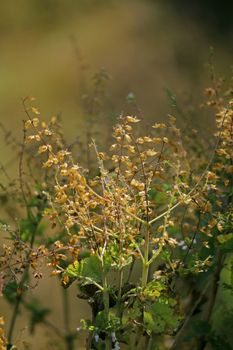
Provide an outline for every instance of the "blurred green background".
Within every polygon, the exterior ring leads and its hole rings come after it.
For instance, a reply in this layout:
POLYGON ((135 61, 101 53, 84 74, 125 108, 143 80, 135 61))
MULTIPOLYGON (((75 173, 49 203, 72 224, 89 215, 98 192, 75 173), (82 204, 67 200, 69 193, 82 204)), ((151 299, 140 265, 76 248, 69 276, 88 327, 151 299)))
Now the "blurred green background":
MULTIPOLYGON (((113 116, 117 116, 122 110, 126 112, 125 100, 129 92, 133 92, 137 99, 137 103, 146 119, 163 119, 170 110, 164 88, 168 88, 191 103, 195 103, 203 86, 208 85, 208 74, 206 66, 208 59, 210 46, 215 47, 217 67, 222 74, 227 74, 231 63, 232 47, 232 23, 231 19, 232 1, 224 1, 221 5, 218 1, 126 0, 20 0, 16 1, 0 1, 0 121, 18 137, 22 128, 21 120, 24 118, 20 98, 29 95, 35 96, 44 119, 59 112, 63 118, 65 130, 69 138, 74 138, 82 131, 85 115, 80 102, 84 89, 83 80, 88 87, 94 73, 104 67, 111 77, 107 85, 108 108, 113 116)), ((1 133, 0 144, 0 158, 3 164, 8 163, 12 154, 10 149, 6 147, 1 133)))
MULTIPOLYGON (((127 112, 128 107, 126 101, 128 94, 133 92, 140 110, 146 120, 162 120, 171 110, 164 88, 168 88, 177 95, 177 99, 192 106, 200 102, 202 89, 210 84, 207 66, 210 46, 214 46, 216 66, 221 75, 225 76, 229 74, 232 58, 233 20, 232 22, 233 1, 196 0, 194 1, 180 0, 24 0, 0 1, 0 121, 6 130, 10 130, 20 143, 22 125, 21 120, 25 117, 20 99, 28 95, 35 96, 43 119, 58 114, 62 116, 66 137, 71 140, 83 132, 87 113, 83 108, 82 95, 92 90, 92 76, 104 67, 110 77, 106 89, 107 102, 104 108, 105 117, 111 119, 110 124, 114 122, 114 118, 123 111, 127 112)), ((49 291, 49 302, 56 311, 54 317, 57 322, 61 321, 61 296, 56 294, 58 289, 53 288, 57 281, 48 278, 41 283, 36 293, 47 300, 49 291)), ((0 160, 13 177, 17 176, 17 164, 14 150, 5 144, 4 133, 0 129, 0 160)), ((213 128, 212 120, 200 118, 195 114, 195 124, 204 129, 213 128)), ((86 315, 88 310, 79 301, 76 308, 82 311, 72 315, 74 325, 78 323, 79 318, 86 315)), ((34 349, 44 349, 40 331, 34 341, 34 349)), ((19 327, 22 331, 18 336, 24 338, 25 325, 23 317, 19 327)))

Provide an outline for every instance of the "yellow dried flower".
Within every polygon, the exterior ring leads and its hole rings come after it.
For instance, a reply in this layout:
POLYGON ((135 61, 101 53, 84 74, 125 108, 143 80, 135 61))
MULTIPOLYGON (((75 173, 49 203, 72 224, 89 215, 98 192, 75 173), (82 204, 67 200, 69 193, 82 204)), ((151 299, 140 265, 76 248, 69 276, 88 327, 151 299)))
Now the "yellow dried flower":
POLYGON ((25 121, 24 125, 26 129, 29 129, 30 128, 32 124, 31 120, 26 120, 28 121, 25 121))
POLYGON ((166 124, 162 123, 155 123, 152 127, 152 128, 157 129, 159 129, 166 128, 166 124))
POLYGON ((51 146, 49 145, 44 145, 40 146, 38 150, 38 154, 40 154, 46 152, 47 150, 51 151, 51 146))
POLYGON ((159 152, 158 152, 153 149, 148 149, 145 153, 147 154, 145 155, 152 157, 158 155, 159 152))
POLYGON ((32 113, 39 115, 40 113, 36 107, 31 107, 30 109, 32 113))
POLYGON ((32 124, 34 127, 38 127, 39 123, 39 119, 37 118, 33 118, 32 120, 32 124))
POLYGON ((140 119, 136 118, 137 117, 127 116, 126 119, 127 122, 132 123, 136 123, 140 122, 140 119))

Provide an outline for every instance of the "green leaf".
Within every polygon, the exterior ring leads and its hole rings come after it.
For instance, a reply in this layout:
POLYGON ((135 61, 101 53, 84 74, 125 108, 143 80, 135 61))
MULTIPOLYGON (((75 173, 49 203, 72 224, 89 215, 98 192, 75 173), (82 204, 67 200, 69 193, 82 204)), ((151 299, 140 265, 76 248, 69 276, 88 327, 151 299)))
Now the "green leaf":
POLYGON ((189 341, 194 338, 196 338, 200 339, 208 335, 210 331, 210 326, 206 321, 199 319, 201 318, 197 318, 192 320, 191 325, 190 332, 186 335, 184 339, 187 341, 189 341))
POLYGON ((222 287, 223 288, 226 290, 228 290, 232 292, 233 292, 233 284, 225 283, 224 282, 220 284, 222 287))
POLYGON ((229 233, 231 234, 224 234, 217 236, 217 240, 220 241, 218 242, 222 244, 228 242, 229 240, 233 240, 233 233, 229 233))
POLYGON ((3 294, 4 296, 10 304, 13 304, 15 301, 17 296, 18 284, 14 281, 15 282, 10 282, 6 284, 3 290, 3 294))
POLYGON ((94 281, 98 283, 101 282, 102 278, 101 268, 101 264, 97 256, 90 256, 80 261, 80 262, 76 260, 76 261, 68 266, 65 273, 68 277, 75 278, 87 278, 94 281))
POLYGON ((30 218, 25 218, 27 219, 21 219, 20 224, 20 238, 25 242, 26 242, 30 239, 32 235, 36 233, 37 229, 37 222, 30 218))
POLYGON ((121 255, 121 257, 120 258, 119 251, 119 245, 114 242, 114 243, 109 245, 109 250, 105 252, 104 257, 104 268, 106 272, 110 270, 111 268, 117 270, 119 270, 131 264, 133 260, 133 257, 130 255, 121 255))
POLYGON ((106 329, 107 325, 108 325, 108 321, 106 317, 106 314, 104 310, 103 310, 99 312, 98 313, 96 317, 95 324, 95 325, 98 329, 102 330, 106 329))
POLYGON ((75 261, 71 264, 69 264, 67 268, 65 273, 68 277, 77 278, 80 274, 80 264, 77 260, 75 261))
POLYGON ((141 317, 142 311, 141 303, 137 300, 133 303, 132 307, 126 309, 123 318, 123 322, 124 324, 128 324, 132 325, 134 320, 136 320, 141 317))
POLYGON ((150 282, 149 282, 144 290, 143 289, 142 296, 145 297, 147 299, 155 300, 156 299, 161 295, 161 291, 165 290, 166 289, 166 285, 161 281, 152 281, 150 282))
POLYGON ((146 329, 149 334, 153 332, 156 328, 155 320, 154 319, 151 312, 145 311, 143 317, 144 315, 144 323, 146 327, 146 329))
POLYGON ((99 259, 95 256, 91 256, 83 260, 82 261, 82 276, 87 277, 97 282, 101 282, 102 281, 102 277, 101 264, 99 259))
POLYGON ((179 321, 179 317, 175 312, 169 301, 169 299, 165 299, 163 300, 159 300, 152 304, 150 310, 146 310, 143 315, 144 317, 144 321, 145 327, 148 333, 157 333, 168 332, 173 330, 178 327, 179 321))
POLYGON ((92 323, 90 320, 86 319, 81 319, 80 321, 81 325, 81 329, 84 330, 92 331, 92 332, 96 330, 96 328, 92 323))
POLYGON ((221 250, 228 251, 232 251, 233 249, 233 233, 228 233, 230 234, 222 234, 217 236, 217 239, 220 244, 220 246, 221 250))

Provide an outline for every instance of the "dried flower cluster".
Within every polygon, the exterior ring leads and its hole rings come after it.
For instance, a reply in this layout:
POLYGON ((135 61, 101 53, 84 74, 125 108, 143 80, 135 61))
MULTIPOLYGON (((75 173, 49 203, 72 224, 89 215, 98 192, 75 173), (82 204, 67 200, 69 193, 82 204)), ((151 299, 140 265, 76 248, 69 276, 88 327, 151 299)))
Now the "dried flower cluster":
MULTIPOLYGON (((12 238, 12 246, 4 244, 0 258, 0 292, 4 294, 10 284, 14 283, 14 300, 19 303, 23 300, 26 290, 36 285, 42 277, 41 269, 43 259, 52 270, 52 275, 58 275, 63 287, 67 288, 75 279, 78 284, 80 297, 88 300, 92 308, 92 321, 83 321, 82 329, 89 332, 86 349, 97 348, 103 341, 106 349, 119 348, 122 342, 136 349, 140 344, 139 338, 146 339, 154 334, 167 333, 171 335, 181 322, 181 313, 175 286, 178 278, 204 271, 214 265, 213 258, 208 252, 209 244, 220 244, 229 240, 229 229, 232 225, 233 123, 233 99, 224 108, 224 101, 218 97, 217 90, 211 87, 205 91, 209 97, 208 106, 216 107, 216 144, 211 158, 193 165, 193 154, 191 160, 183 145, 182 135, 177 127, 175 118, 171 115, 168 123, 156 123, 142 136, 139 129, 140 121, 136 116, 121 116, 113 132, 114 142, 107 153, 101 151, 94 139, 90 140, 91 151, 95 156, 96 164, 88 169, 82 165, 82 159, 77 160, 65 143, 56 117, 52 117, 49 123, 40 122, 38 108, 25 106, 29 99, 24 99, 23 103, 27 119, 24 123, 24 139, 20 161, 21 167, 27 146, 37 150, 32 161, 42 165, 39 181, 30 169, 28 182, 24 181, 24 175, 20 166, 20 202, 26 209, 26 216, 15 230, 3 223, 1 229, 12 238), (46 240, 41 234, 43 224, 48 219, 55 235, 46 240), (136 260, 140 262, 141 278, 139 283, 130 279, 136 260), (30 269, 36 282, 30 285, 28 275, 30 269), (166 315, 165 320, 159 316, 162 309, 166 315)), ((5 349, 5 338, 1 327, 0 332, 0 349, 5 349)), ((10 329, 9 343, 13 333, 10 329)))
POLYGON ((4 321, 3 317, 0 317, 0 350, 5 350, 7 349, 6 346, 7 343, 4 330, 2 327, 3 325, 4 327, 4 321))
POLYGON ((115 142, 110 148, 110 155, 99 151, 94 140, 91 145, 96 155, 98 166, 98 174, 90 178, 88 171, 82 167, 79 163, 75 163, 69 151, 63 149, 56 151, 58 145, 53 143, 53 139, 57 140, 51 127, 43 122, 40 126, 38 120, 34 118, 26 122, 27 127, 33 127, 32 131, 38 131, 27 137, 28 141, 34 140, 39 142, 38 153, 47 155, 43 164, 43 168, 53 168, 55 176, 54 193, 46 193, 52 205, 45 212, 55 226, 56 219, 63 223, 69 234, 71 229, 77 227, 75 234, 79 243, 79 249, 87 248, 99 257, 104 256, 104 251, 111 251, 113 245, 117 250, 115 255, 116 264, 123 267, 128 257, 142 255, 143 248, 148 250, 155 245, 157 249, 167 244, 173 247, 177 244, 176 239, 167 233, 168 228, 174 226, 174 222, 170 218, 172 211, 181 204, 189 203, 196 193, 195 188, 191 188, 187 182, 190 170, 182 144, 180 134, 175 124, 175 118, 171 117, 168 125, 156 123, 152 127, 150 135, 137 137, 135 130, 139 120, 135 117, 128 116, 119 118, 119 123, 114 129, 113 135, 115 142), (153 199, 153 189, 165 197, 163 207, 153 199), (165 223, 156 227, 156 222, 163 217, 165 223), (162 186, 166 183, 170 183, 169 189, 162 186), (171 136, 171 140, 166 136, 169 132, 171 136), (153 130, 157 131, 156 135, 153 130))

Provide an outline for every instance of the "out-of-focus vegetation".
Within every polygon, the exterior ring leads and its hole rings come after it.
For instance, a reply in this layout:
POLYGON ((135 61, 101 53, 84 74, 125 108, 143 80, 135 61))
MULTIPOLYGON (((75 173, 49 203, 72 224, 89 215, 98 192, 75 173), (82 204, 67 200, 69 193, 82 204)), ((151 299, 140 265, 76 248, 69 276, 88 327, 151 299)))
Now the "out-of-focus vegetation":
POLYGON ((233 347, 231 336, 232 308, 232 90, 230 69, 232 50, 231 2, 203 1, 160 1, 146 0, 100 1, 24 0, 16 3, 2 1, 0 20, 0 95, 0 163, 1 242, 0 291, 4 297, 0 301, 0 349, 65 349, 70 350, 78 348, 109 349, 127 348, 168 349, 227 350, 233 347), (217 67, 224 79, 216 78, 209 46, 215 46, 217 67), (30 95, 35 95, 42 108, 39 122, 37 109, 28 105, 30 95), (120 114, 121 118, 114 132, 113 154, 109 154, 112 130, 120 114), (202 89, 210 77, 212 86, 204 91, 209 100, 203 103, 202 89), (37 153, 39 147, 26 141, 40 141, 41 162, 37 153), (51 270, 42 263, 43 258, 58 278, 49 277, 51 270), (135 131, 131 130, 138 118, 142 121, 135 131), (216 142, 212 136, 217 127, 216 142), (149 131, 152 123, 156 130, 149 131), (42 158, 47 151, 48 159, 42 158), (177 118, 177 127, 173 115, 177 118))
MULTIPOLYGON (((230 43, 233 32, 233 25, 231 20, 231 14, 233 10, 233 3, 229 0, 227 0, 222 3, 216 0, 207 0, 203 2, 202 0, 191 1, 179 0, 176 1, 168 0, 164 4, 173 8, 177 16, 181 17, 186 16, 190 20, 196 22, 203 27, 203 29, 211 35, 215 40, 220 39, 225 41, 225 43, 230 43)), ((228 51, 232 50, 232 46, 228 46, 228 51)), ((155 5, 157 1, 151 0, 155 5)))
MULTIPOLYGON (((164 88, 168 88, 182 98, 182 105, 192 106, 197 98, 193 92, 203 85, 202 80, 207 74, 205 64, 208 60, 209 45, 214 46, 218 57, 218 67, 224 77, 230 64, 231 47, 226 39, 212 33, 222 33, 215 25, 216 30, 207 32, 206 28, 214 26, 203 13, 212 14, 226 18, 226 1, 221 7, 225 12, 215 11, 216 5, 207 6, 198 2, 195 6, 188 2, 156 1, 113 1, 46 1, 26 0, 15 3, 9 2, 0 2, 0 47, 1 51, 0 68, 1 77, 0 84, 1 103, 0 108, 1 121, 9 129, 20 130, 19 121, 24 117, 19 106, 21 97, 34 94, 43 106, 42 114, 47 115, 60 112, 66 121, 65 128, 70 137, 75 137, 76 130, 82 128, 85 121, 85 113, 81 107, 80 100, 83 93, 83 76, 87 77, 87 82, 91 81, 91 77, 103 67, 111 77, 108 86, 108 94, 111 104, 104 112, 108 119, 126 109, 125 100, 128 93, 133 92, 137 98, 137 102, 146 118, 152 121, 167 114, 168 104, 164 88), (194 15, 193 6, 203 14, 203 20, 194 15), (80 54, 83 61, 80 68, 80 54), (77 47, 79 51, 77 58, 77 47)), ((1 159, 6 162, 10 160, 13 153, 4 151, 2 141, 0 145, 1 159)), ((209 120, 199 121, 197 113, 193 118, 198 119, 197 124, 204 124, 207 129, 209 120)), ((232 23, 226 19, 225 23, 232 23)))

